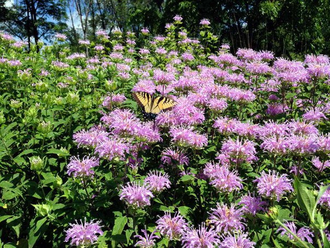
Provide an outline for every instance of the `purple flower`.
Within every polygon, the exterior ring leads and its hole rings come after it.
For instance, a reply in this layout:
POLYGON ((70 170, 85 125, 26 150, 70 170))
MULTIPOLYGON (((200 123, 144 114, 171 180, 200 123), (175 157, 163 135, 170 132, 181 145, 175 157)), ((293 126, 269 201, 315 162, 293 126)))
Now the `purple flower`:
POLYGON ((174 214, 174 217, 171 216, 171 213, 167 212, 165 212, 164 216, 160 217, 156 222, 157 226, 156 229, 159 230, 160 234, 167 237, 170 240, 178 240, 188 227, 186 222, 183 217, 179 214, 178 213, 174 214))
POLYGON ((150 94, 151 94, 155 93, 156 87, 152 80, 149 80, 143 79, 139 81, 138 82, 133 88, 132 91, 135 92, 146 92, 150 94))
POLYGON ((173 150, 173 149, 168 148, 162 152, 162 155, 161 160, 164 164, 171 165, 175 163, 176 163, 188 166, 187 165, 189 164, 189 159, 186 155, 181 152, 177 150, 173 150))
POLYGON ((172 127, 169 132, 172 138, 172 141, 180 146, 187 147, 192 147, 196 149, 200 149, 203 147, 207 145, 208 141, 206 136, 197 133, 192 130, 192 128, 176 127, 172 127))
POLYGON ((248 235, 244 233, 245 234, 235 235, 229 234, 229 236, 225 237, 223 241, 221 243, 219 247, 220 248, 235 248, 233 247, 242 248, 251 248, 255 247, 256 243, 249 240, 248 235))
POLYGON ((210 21, 207 19, 203 19, 200 21, 200 25, 206 25, 204 26, 210 25, 210 21))
POLYGON ((270 137, 265 138, 260 146, 260 148, 261 148, 271 153, 278 154, 286 154, 288 149, 289 144, 288 143, 285 137, 280 137, 272 136, 270 137))
POLYGON ((316 64, 329 64, 329 57, 326 55, 306 55, 304 63, 309 64, 309 63, 316 64))
POLYGON ((94 127, 87 131, 83 130, 82 130, 78 132, 73 135, 73 139, 77 144, 78 142, 78 147, 83 146, 91 147, 94 148, 98 145, 110 139, 108 137, 109 133, 104 130, 104 128, 98 127, 94 127))
POLYGON ((90 45, 90 41, 88 40, 79 40, 78 43, 82 45, 90 45))
POLYGON ((96 30, 96 34, 95 32, 96 36, 100 36, 101 38, 105 38, 105 39, 109 38, 108 33, 104 30, 98 30, 97 32, 96 30))
POLYGON ((237 57, 241 58, 243 61, 247 61, 260 60, 260 59, 257 52, 252 49, 249 49, 239 48, 236 53, 237 57))
POLYGON ((263 201, 262 200, 260 197, 254 197, 250 195, 246 195, 244 196, 243 196, 239 203, 239 205, 243 205, 242 208, 241 208, 244 213, 250 214, 254 216, 260 211, 265 211, 264 205, 265 207, 267 204, 267 202, 263 201))
MULTIPOLYGON (((301 227, 297 232, 297 228, 294 222, 290 222, 286 221, 284 224, 292 233, 302 240, 310 243, 313 244, 313 239, 314 235, 308 227, 301 227)), ((281 227, 276 231, 280 232, 281 236, 287 235, 291 240, 295 240, 294 236, 283 227, 281 227)))
POLYGON ((155 53, 162 55, 166 54, 167 53, 166 49, 162 47, 158 47, 157 49, 156 47, 155 53))
POLYGON ((111 138, 106 141, 101 143, 96 146, 95 151, 99 156, 107 159, 111 161, 111 160, 116 159, 124 160, 125 158, 126 153, 128 153, 130 148, 129 145, 122 140, 118 138, 111 138))
POLYGON ((168 174, 158 171, 152 171, 151 173, 150 171, 144 181, 144 185, 150 190, 155 193, 159 193, 165 189, 171 187, 171 182, 170 182, 168 174))
POLYGON ((217 164, 208 163, 205 168, 203 172, 207 177, 211 179, 210 184, 214 186, 215 188, 221 192, 233 192, 231 191, 242 189, 243 187, 241 178, 237 176, 237 171, 231 172, 227 166, 221 166, 217 164))
POLYGON ((236 88, 231 88, 230 90, 229 88, 227 92, 225 92, 225 96, 232 100, 232 101, 245 102, 251 102, 255 100, 256 98, 256 96, 252 91, 244 90, 236 88))
POLYGON ((175 15, 173 18, 173 20, 179 22, 183 20, 183 18, 179 15, 175 15))
POLYGON ((162 139, 159 131, 157 127, 156 128, 154 122, 150 121, 151 122, 145 122, 144 124, 140 124, 140 127, 136 129, 135 133, 134 134, 137 140, 143 142, 149 143, 153 143, 162 141, 162 139))
POLYGON ((127 204, 135 208, 143 208, 143 207, 151 205, 150 201, 154 196, 151 191, 144 186, 140 186, 137 182, 132 182, 134 183, 127 183, 127 185, 126 186, 122 186, 122 189, 120 195, 120 200, 124 200, 127 204))
POLYGON ((8 64, 13 67, 20 66, 22 65, 22 62, 18 60, 8 60, 7 63, 8 64))
POLYGON ((144 35, 150 34, 148 33, 150 32, 148 28, 144 27, 141 29, 141 33, 144 35))
POLYGON ((63 62, 57 61, 52 61, 52 63, 51 63, 55 68, 60 69, 68 68, 69 66, 69 64, 63 62))
POLYGON ((312 134, 317 135, 319 134, 319 130, 311 123, 308 123, 296 121, 291 121, 293 122, 288 123, 288 126, 291 131, 296 135, 310 135, 312 134))
POLYGON ((103 106, 111 110, 114 107, 111 105, 117 105, 123 103, 126 99, 126 97, 122 94, 117 94, 115 95, 107 96, 104 100, 102 104, 102 106, 103 106))
POLYGON ((220 99, 212 98, 208 100, 208 106, 211 110, 216 111, 222 111, 226 109, 228 105, 226 100, 224 99, 220 99))
POLYGON ((319 204, 326 207, 328 209, 330 209, 330 188, 328 188, 321 197, 319 201, 319 204))
POLYGON ((307 70, 310 76, 312 77, 321 78, 325 77, 329 77, 330 73, 330 65, 328 64, 308 64, 307 70))
POLYGON ((135 247, 146 248, 151 248, 155 246, 155 239, 159 239, 159 236, 155 235, 155 231, 154 231, 149 235, 148 236, 147 230, 140 230, 143 232, 144 236, 140 235, 135 235, 134 238, 139 238, 139 241, 134 245, 135 247))
POLYGON ((61 41, 63 41, 67 39, 67 36, 63 34, 57 33, 56 35, 55 33, 55 38, 56 38, 61 41))
POLYGON ((288 151, 295 154, 302 155, 308 154, 312 154, 319 150, 320 146, 319 140, 319 136, 315 135, 307 135, 301 136, 293 135, 286 138, 286 142, 288 147, 288 151))
POLYGON ((80 158, 75 157, 71 157, 70 159, 70 163, 67 165, 68 171, 67 170, 68 175, 71 175, 73 172, 73 176, 76 177, 88 177, 94 175, 94 171, 91 169, 94 167, 99 166, 99 161, 97 158, 93 157, 84 157, 83 160, 78 159, 80 158))
POLYGON ((313 165, 317 168, 319 172, 322 172, 325 168, 329 168, 330 166, 330 160, 329 160, 322 162, 321 162, 319 157, 313 157, 312 162, 313 165))
POLYGON ((281 114, 286 112, 289 109, 287 105, 280 103, 271 103, 270 105, 269 103, 267 110, 266 109, 266 114, 274 116, 275 115, 281 114))
POLYGON ((79 224, 76 220, 76 224, 69 224, 70 228, 66 231, 66 235, 65 242, 69 242, 70 238, 71 239, 70 244, 71 246, 84 247, 89 247, 96 243, 97 239, 98 239, 98 235, 103 235, 103 231, 101 230, 100 221, 96 221, 92 220, 91 222, 86 222, 86 218, 84 222, 81 219, 81 224, 79 224))
POLYGON ((232 162, 237 163, 247 162, 250 163, 257 160, 258 158, 254 155, 256 154, 255 145, 252 141, 246 140, 243 142, 244 141, 240 141, 237 137, 237 140, 235 141, 231 139, 226 140, 223 144, 221 150, 222 153, 230 158, 232 162))
POLYGON ((1 38, 7 41, 14 41, 15 40, 14 37, 9 34, 5 33, 0 33, 1 38))
POLYGON ((258 61, 255 61, 247 63, 246 68, 247 71, 254 74, 263 74, 270 73, 272 69, 271 68, 271 67, 266 64, 266 63, 258 61))
POLYGON ((199 227, 198 229, 188 228, 182 235, 181 241, 183 245, 182 247, 185 248, 197 248, 195 247, 204 248, 210 248, 220 244, 220 241, 218 237, 217 233, 214 229, 210 228, 207 228, 203 222, 199 227))
POLYGON ((162 85, 171 83, 174 79, 175 81, 175 75, 172 73, 165 72, 159 69, 155 69, 153 73, 154 73, 153 78, 157 83, 162 85))
POLYGON ((181 57, 184 61, 190 61, 194 60, 194 56, 190 53, 186 52, 182 54, 181 57))
POLYGON ((235 209, 235 206, 233 205, 229 208, 227 205, 223 204, 217 203, 217 208, 213 209, 210 209, 213 211, 210 213, 209 220, 210 218, 210 223, 214 225, 215 227, 216 232, 230 232, 240 230, 244 230, 245 228, 245 224, 240 221, 244 220, 243 215, 243 211, 240 209, 235 209))
POLYGON ((267 175, 265 171, 262 171, 261 176, 255 180, 253 181, 257 183, 258 193, 266 197, 280 201, 283 195, 289 192, 293 191, 293 190, 290 179, 288 179, 286 174, 283 174, 279 175, 279 173, 275 171, 269 171, 267 175))
POLYGON ((302 116, 304 120, 309 121, 315 121, 317 122, 322 120, 320 119, 324 119, 326 120, 328 119, 325 115, 320 109, 321 108, 314 108, 316 109, 312 109, 308 111, 302 116))
POLYGON ((178 125, 190 125, 201 124, 206 119, 202 110, 194 106, 188 98, 181 98, 176 101, 177 104, 174 107, 171 113, 175 118, 175 124, 178 125))
POLYGON ((111 129, 113 134, 125 137, 129 137, 135 135, 138 129, 141 128, 141 124, 138 118, 130 110, 124 109, 116 109, 109 114, 102 117, 101 116, 101 121, 108 125, 110 129, 111 129))

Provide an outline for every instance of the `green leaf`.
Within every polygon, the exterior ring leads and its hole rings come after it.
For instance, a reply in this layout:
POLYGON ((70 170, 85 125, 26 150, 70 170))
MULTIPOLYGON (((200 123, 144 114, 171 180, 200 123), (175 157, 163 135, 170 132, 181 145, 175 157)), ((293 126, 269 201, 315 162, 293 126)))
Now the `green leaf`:
POLYGON ((2 215, 4 216, 0 216, 0 222, 1 222, 11 217, 13 217, 13 215, 2 215))
POLYGON ((9 227, 10 227, 15 231, 17 238, 18 238, 20 234, 21 218, 20 216, 14 216, 12 217, 7 219, 7 221, 6 221, 9 227))
POLYGON ((188 216, 189 212, 191 212, 191 208, 187 206, 182 206, 178 207, 178 209, 181 215, 184 217, 188 216))
POLYGON ((181 181, 185 183, 190 182, 195 179, 194 178, 194 177, 190 175, 185 175, 181 177, 180 180, 181 181))
POLYGON ((316 208, 319 201, 322 196, 326 191, 329 187, 329 185, 325 186, 321 186, 319 190, 318 196, 317 197, 315 206, 313 210, 312 216, 314 217, 315 215, 316 209, 318 208, 316 208))
POLYGON ((4 245, 3 248, 16 248, 17 246, 16 245, 11 243, 8 243, 4 245))
POLYGON ((323 248, 330 248, 330 244, 328 239, 323 230, 321 230, 321 235, 323 244, 323 248))
POLYGON ((294 182, 294 186, 295 190, 297 193, 297 199, 299 207, 301 208, 308 213, 309 217, 311 222, 314 222, 313 215, 313 211, 316 206, 315 207, 316 203, 314 195, 313 197, 313 192, 307 189, 307 187, 301 183, 298 179, 299 178, 295 178, 294 182))
POLYGON ((47 221, 47 217, 45 217, 39 220, 35 223, 36 220, 35 219, 31 220, 30 225, 29 239, 28 240, 29 248, 32 248, 41 235, 43 235, 47 229, 48 226, 46 222, 47 221))
POLYGON ((115 223, 113 228, 112 235, 114 235, 121 234, 127 222, 127 217, 125 216, 121 216, 123 217, 118 217, 115 219, 115 223))
POLYGON ((283 247, 276 239, 272 238, 272 240, 276 248, 283 248, 283 247))

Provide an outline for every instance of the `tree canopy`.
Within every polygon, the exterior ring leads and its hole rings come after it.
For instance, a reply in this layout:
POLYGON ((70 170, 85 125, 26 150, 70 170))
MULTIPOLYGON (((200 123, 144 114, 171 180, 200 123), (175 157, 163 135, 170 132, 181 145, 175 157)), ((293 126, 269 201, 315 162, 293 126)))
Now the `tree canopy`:
POLYGON ((54 32, 62 32, 68 36, 73 45, 77 43, 79 39, 87 39, 94 40, 98 30, 105 30, 110 34, 113 29, 120 29, 124 34, 128 31, 138 32, 144 27, 148 28, 152 35, 164 34, 166 23, 171 23, 175 15, 183 16, 183 24, 192 37, 199 35, 200 19, 207 18, 211 23, 212 29, 218 38, 219 43, 229 43, 233 52, 240 48, 251 48, 257 50, 272 50, 277 56, 294 57, 308 53, 321 54, 330 52, 330 32, 328 28, 330 21, 330 5, 328 0, 317 1, 313 0, 186 0, 84 0, 53 0, 49 1, 27 0, 18 0, 10 7, 6 1, 0 0, 1 28, 19 39, 36 43, 41 39, 50 42, 54 32))

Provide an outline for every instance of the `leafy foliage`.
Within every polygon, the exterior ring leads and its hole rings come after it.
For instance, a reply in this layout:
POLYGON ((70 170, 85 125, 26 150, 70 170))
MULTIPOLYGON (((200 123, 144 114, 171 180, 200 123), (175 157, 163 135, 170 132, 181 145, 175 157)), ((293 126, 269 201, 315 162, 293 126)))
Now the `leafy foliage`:
MULTIPOLYGON (((115 30, 110 34, 99 32, 95 40, 80 42, 77 48, 70 47, 63 36, 56 35, 54 45, 27 48, 24 44, 18 44, 6 34, 0 33, 1 52, 4 56, 0 59, 1 97, 0 122, 0 189, 1 193, 0 214, 0 239, 3 246, 35 247, 48 246, 62 247, 71 245, 109 247, 127 247, 148 245, 174 247, 200 245, 228 247, 239 239, 250 247, 286 247, 292 245, 299 247, 329 247, 328 235, 329 195, 327 170, 329 170, 329 119, 330 111, 329 92, 330 62, 327 56, 306 55, 303 62, 275 57, 272 52, 241 49, 231 55, 227 43, 218 47, 218 41, 206 19, 199 27, 198 39, 191 38, 183 23, 195 22, 177 15, 166 27, 165 36, 152 37, 145 29, 136 37, 134 33, 115 30), (172 98, 177 103, 173 109, 159 114, 154 121, 145 120, 137 104, 132 98, 132 91, 143 91, 172 98), (174 221, 180 228, 165 225, 174 221)), ((273 3, 262 3, 263 13, 275 21, 283 8, 273 3)), ((180 9, 196 11, 199 4, 183 0, 180 9)), ((140 23, 143 10, 135 9, 132 18, 140 23)), ((247 22, 256 14, 252 8, 248 8, 247 22)), ((175 1, 168 1, 167 5, 174 7, 175 1)))

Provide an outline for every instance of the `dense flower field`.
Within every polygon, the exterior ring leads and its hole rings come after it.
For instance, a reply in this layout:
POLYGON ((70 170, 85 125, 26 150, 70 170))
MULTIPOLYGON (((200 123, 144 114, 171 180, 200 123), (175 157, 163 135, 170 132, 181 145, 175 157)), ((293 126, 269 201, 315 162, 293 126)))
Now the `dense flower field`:
POLYGON ((226 44, 216 49, 217 39, 210 30, 208 20, 201 20, 200 38, 192 39, 181 25, 181 16, 176 16, 171 24, 166 24, 167 36, 150 37, 147 28, 137 35, 131 32, 124 34, 116 30, 109 35, 103 31, 98 31, 98 42, 80 40, 80 51, 71 51, 63 34, 57 34, 53 46, 44 46, 38 54, 35 47, 28 53, 24 44, 3 33, 0 38, 2 57, 0 61, 1 92, 0 131, 1 144, 0 149, 1 166, 0 243, 6 247, 90 247, 242 247, 329 247, 327 226, 330 212, 329 168, 330 138, 329 134, 330 98, 330 61, 327 55, 306 55, 304 61, 292 61, 274 56, 272 52, 240 49, 233 55, 226 44), (174 107, 157 115, 155 119, 145 118, 142 109, 131 95, 135 92, 144 92, 176 102, 174 107))

